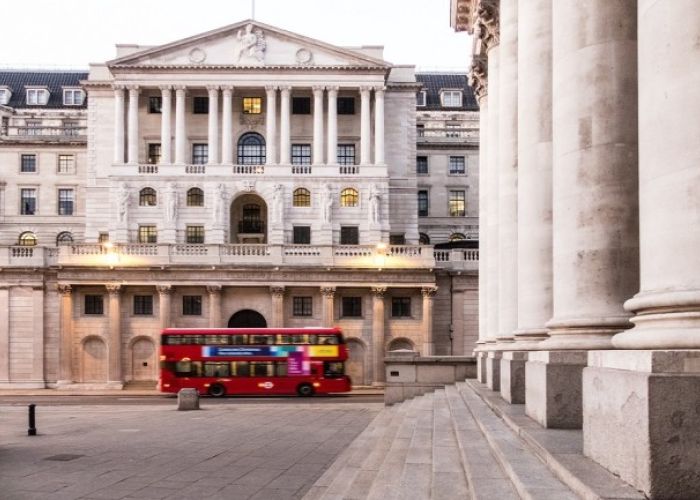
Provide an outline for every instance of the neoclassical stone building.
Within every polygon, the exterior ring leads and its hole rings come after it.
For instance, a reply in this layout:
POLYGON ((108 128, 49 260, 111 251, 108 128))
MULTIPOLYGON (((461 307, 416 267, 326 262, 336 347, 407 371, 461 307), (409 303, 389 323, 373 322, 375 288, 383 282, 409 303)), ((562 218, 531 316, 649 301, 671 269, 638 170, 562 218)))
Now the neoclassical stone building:
POLYGON ((582 428, 584 454, 653 498, 696 498, 700 496, 700 201, 699 124, 695 113, 700 110, 700 49, 700 6, 692 1, 617 0, 452 0, 452 25, 474 34, 471 78, 481 109, 480 311, 479 347, 480 379, 514 405, 524 403, 528 415, 547 428, 582 428))
MULTIPOLYGON (((341 48, 253 21, 246 21, 157 47, 118 45, 116 59, 91 66, 88 72, 0 72, 0 159, 3 165, 0 210, 0 387, 122 387, 124 383, 156 379, 159 330, 164 327, 279 326, 340 325, 350 340, 351 359, 347 369, 356 384, 382 383, 385 350, 406 347, 428 354, 471 353, 476 342, 476 250, 439 249, 419 244, 416 161, 416 94, 421 88, 412 68, 384 62, 380 46, 341 48)), ((468 170, 449 189, 462 192, 455 202, 454 223, 461 227, 476 202, 477 188, 468 170)))

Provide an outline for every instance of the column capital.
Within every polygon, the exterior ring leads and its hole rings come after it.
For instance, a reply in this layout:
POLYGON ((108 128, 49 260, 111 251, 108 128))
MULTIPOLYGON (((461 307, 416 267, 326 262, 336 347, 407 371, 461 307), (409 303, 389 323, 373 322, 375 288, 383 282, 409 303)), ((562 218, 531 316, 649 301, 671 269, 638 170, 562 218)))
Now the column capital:
POLYGON ((283 286, 271 286, 270 289, 270 293, 274 296, 278 297, 282 297, 284 295, 285 291, 285 287, 283 286))
POLYGON ((105 288, 106 288, 108 293, 112 296, 119 295, 122 289, 122 285, 117 283, 108 283, 110 284, 105 284, 105 288))
POLYGON ((336 287, 320 287, 320 291, 323 296, 332 298, 335 295, 336 291, 336 287))
POLYGON ((220 88, 220 86, 218 85, 206 85, 206 88, 210 94, 213 92, 217 92, 220 88))
POLYGON ((339 90, 339 86, 337 85, 334 85, 330 86, 326 86, 326 90, 328 91, 329 95, 333 94, 336 95, 339 90))
POLYGON ((173 89, 177 92, 183 92, 188 88, 184 85, 173 85, 173 89))
POLYGON ((373 87, 369 85, 363 85, 359 87, 361 95, 364 97, 369 97, 370 91, 371 91, 373 87))
POLYGON ((265 85, 265 89, 267 93, 271 93, 275 91, 279 88, 277 85, 265 85))
POLYGON ((439 287, 435 286, 430 286, 428 287, 422 287, 421 292, 424 298, 433 298, 436 293, 439 287))
POLYGON ((468 76, 468 84, 471 86, 478 101, 485 97, 488 93, 488 61, 485 56, 475 55, 474 54, 468 76))
POLYGON ((374 286, 376 287, 371 287, 371 293, 377 298, 383 298, 387 290, 387 286, 374 286))
POLYGON ((221 85, 220 87, 225 96, 228 91, 228 93, 232 93, 234 89, 234 86, 232 85, 221 85))
POLYGON ((69 284, 61 283, 56 284, 56 288, 59 294, 66 296, 66 295, 70 295, 72 292, 72 286, 69 284))
POLYGON ((123 84, 112 84, 112 89, 116 91, 121 91, 125 90, 126 86, 123 84))
POLYGON ((173 88, 173 86, 171 85, 159 85, 158 88, 163 92, 170 92, 173 88))
POLYGON ((209 294, 218 294, 222 292, 222 285, 217 284, 215 285, 208 285, 207 284, 206 289, 209 294))
POLYGON ((157 290, 160 295, 168 295, 172 293, 174 287, 172 285, 168 284, 160 284, 155 286, 157 290))
POLYGON ((130 84, 125 86, 125 88, 129 90, 130 93, 138 92, 140 91, 140 87, 138 85, 134 84, 130 84))
POLYGON ((281 85, 277 87, 279 88, 279 90, 283 93, 287 93, 287 94, 291 91, 292 87, 291 85, 281 85))
POLYGON ((383 97, 386 87, 382 85, 378 86, 374 86, 373 89, 375 92, 375 96, 379 96, 383 97))
POLYGON ((326 87, 323 85, 314 85, 313 87, 312 85, 312 90, 315 96, 324 91, 326 87))

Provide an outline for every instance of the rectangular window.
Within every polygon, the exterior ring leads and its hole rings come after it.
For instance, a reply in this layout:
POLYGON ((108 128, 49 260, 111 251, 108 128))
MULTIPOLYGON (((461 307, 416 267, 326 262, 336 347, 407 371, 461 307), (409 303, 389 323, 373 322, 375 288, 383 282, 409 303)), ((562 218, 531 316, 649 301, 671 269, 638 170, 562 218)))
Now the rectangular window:
POLYGON ((191 244, 204 244, 204 226, 200 225, 186 225, 186 243, 191 244))
POLYGON ((390 245, 404 245, 406 244, 405 235, 404 233, 394 233, 389 235, 389 241, 390 245))
POLYGON ((84 314, 95 315, 104 315, 104 304, 103 295, 85 295, 84 302, 84 314))
POLYGON ((208 161, 208 144, 193 144, 192 163, 195 164, 206 164, 208 161))
POLYGON ((340 241, 340 245, 355 245, 359 244, 359 228, 356 226, 341 226, 340 241))
POLYGON ((292 114, 311 114, 311 99, 308 97, 292 97, 292 114))
POLYGON ((355 165, 355 144, 339 144, 337 147, 337 161, 339 165, 355 165))
POLYGON ((427 95, 426 91, 419 91, 416 95, 416 106, 421 107, 427 106, 426 105, 426 95, 427 95))
POLYGON ((293 316, 312 316, 312 297, 293 297, 293 316))
POLYGON ((21 188, 20 193, 21 202, 20 213, 23 215, 35 215, 36 211, 36 188, 21 188))
POLYGON ((392 317, 411 317, 411 297, 392 297, 392 317))
POLYGON ((428 173, 428 157, 426 156, 417 156, 416 159, 416 173, 422 175, 427 175, 428 173))
POLYGON ((49 95, 48 90, 44 89, 26 89, 26 105, 46 105, 48 101, 49 95))
POLYGON ((311 244, 311 239, 310 234, 311 228, 310 226, 293 226, 293 244, 311 244))
POLYGON ((208 114, 209 108, 209 98, 205 96, 194 96, 193 99, 193 114, 208 114))
POLYGON ((21 154, 21 165, 20 172, 25 173, 36 173, 36 154, 21 154))
POLYGON ((133 315, 153 315, 153 295, 135 295, 133 298, 133 315))
POLYGON ((198 295, 185 295, 181 298, 183 299, 182 305, 183 304, 182 315, 202 316, 202 296, 198 295))
POLYGON ((100 232, 98 235, 98 243, 100 244, 104 244, 109 242, 109 233, 104 232, 100 232))
POLYGON ((9 89, 5 88, 4 89, 0 89, 0 105, 5 105, 9 102, 11 95, 11 93, 9 89))
POLYGON ((418 124, 417 123, 416 128, 417 137, 424 137, 425 135, 425 125, 423 124, 418 124))
POLYGON ((293 165, 311 165, 311 144, 292 144, 292 156, 291 160, 293 165))
POLYGON ((57 173, 62 174, 71 174, 75 173, 75 159, 74 155, 58 155, 57 160, 57 173))
POLYGON ((462 156, 450 156, 449 161, 449 174, 454 175, 465 174, 465 158, 462 156))
POLYGON ((162 113, 162 96, 150 96, 149 101, 148 112, 154 114, 158 114, 162 113))
POLYGON ((160 143, 149 143, 148 146, 148 164, 159 164, 161 160, 161 152, 162 148, 160 143))
POLYGON ((146 244, 150 244, 157 243, 157 230, 155 225, 143 225, 138 227, 138 243, 146 244))
POLYGON ((418 190, 418 216, 424 217, 428 216, 429 212, 429 199, 427 190, 418 190))
POLYGON ((453 217, 461 217, 465 216, 465 191, 461 190, 451 190, 449 193, 449 215, 453 217))
POLYGON ((244 97, 242 101, 242 110, 243 114, 258 114, 262 113, 262 98, 258 97, 244 97))
POLYGON ((74 207, 74 189, 58 189, 58 215, 73 215, 74 207))
POLYGON ((351 115, 355 114, 355 101, 354 97, 337 97, 337 115, 351 115))
POLYGON ((84 92, 80 89, 63 89, 63 104, 67 106, 79 106, 83 104, 84 98, 84 92))
POLYGON ((445 107, 460 107, 462 104, 462 91, 442 91, 442 105, 445 107))
POLYGON ((342 297, 341 306, 342 304, 342 317, 362 317, 362 297, 342 297))

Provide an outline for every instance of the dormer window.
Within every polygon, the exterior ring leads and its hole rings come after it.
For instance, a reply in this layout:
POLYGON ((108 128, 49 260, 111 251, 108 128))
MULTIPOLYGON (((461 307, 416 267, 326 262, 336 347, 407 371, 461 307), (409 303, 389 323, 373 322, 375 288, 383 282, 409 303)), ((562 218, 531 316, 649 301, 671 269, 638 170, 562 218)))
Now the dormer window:
POLYGON ((44 88, 27 88, 26 91, 26 105, 45 105, 48 103, 49 95, 49 91, 44 88))
POLYGON ((462 91, 456 90, 444 90, 441 92, 442 106, 445 107, 462 107, 462 91))
POLYGON ((11 97, 11 92, 9 88, 1 88, 0 86, 0 105, 6 105, 8 104, 11 97))
POLYGON ((416 106, 421 107, 427 106, 426 105, 427 99, 427 95, 426 91, 419 91, 416 95, 416 106))
POLYGON ((83 104, 84 100, 84 92, 80 89, 63 89, 63 104, 66 106, 79 106, 83 104))

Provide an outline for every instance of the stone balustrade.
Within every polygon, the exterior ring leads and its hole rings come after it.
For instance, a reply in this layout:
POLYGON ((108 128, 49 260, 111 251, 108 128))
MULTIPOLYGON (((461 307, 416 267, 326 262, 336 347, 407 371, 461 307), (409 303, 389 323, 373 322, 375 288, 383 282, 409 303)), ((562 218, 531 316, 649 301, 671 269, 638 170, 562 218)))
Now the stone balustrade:
POLYGON ((167 176, 190 175, 223 176, 229 177, 233 174, 239 176, 260 176, 272 178, 277 178, 281 176, 295 176, 299 175, 325 178, 345 177, 349 175, 357 176, 361 175, 369 177, 387 177, 387 167, 383 165, 299 165, 285 164, 263 165, 217 164, 114 164, 111 171, 114 176, 167 176))

